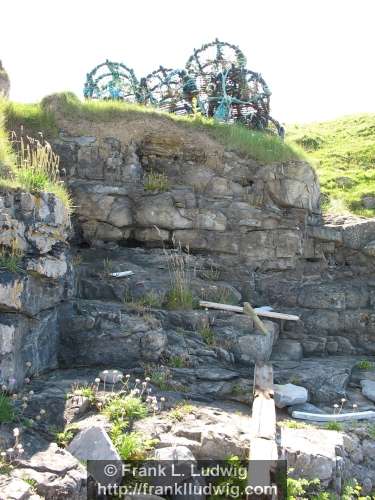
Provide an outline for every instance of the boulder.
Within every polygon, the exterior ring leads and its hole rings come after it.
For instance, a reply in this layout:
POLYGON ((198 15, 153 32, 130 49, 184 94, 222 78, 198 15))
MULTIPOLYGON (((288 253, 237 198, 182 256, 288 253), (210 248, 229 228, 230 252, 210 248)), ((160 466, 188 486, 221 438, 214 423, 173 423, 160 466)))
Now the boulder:
POLYGON ((274 385, 274 396, 275 404, 278 408, 282 408, 286 406, 291 406, 299 404, 303 404, 307 402, 308 396, 308 392, 306 388, 289 383, 284 385, 274 385))
POLYGON ((312 428, 300 429, 293 429, 286 427, 281 427, 280 444, 282 455, 288 462, 288 468, 292 469, 291 475, 296 478, 317 479, 321 481, 322 486, 332 485, 332 483, 337 477, 341 476, 341 471, 340 464, 343 459, 335 454, 341 449, 341 456, 343 453, 343 438, 341 434, 335 431, 316 429, 312 428))
POLYGON ((68 451, 75 457, 80 460, 88 461, 88 472, 95 480, 102 484, 120 484, 122 479, 121 458, 114 446, 107 433, 103 427, 99 425, 94 426, 83 429, 76 435, 68 447, 68 451))
POLYGON ((375 402, 375 381, 369 380, 361 380, 362 393, 365 397, 374 402, 375 402))

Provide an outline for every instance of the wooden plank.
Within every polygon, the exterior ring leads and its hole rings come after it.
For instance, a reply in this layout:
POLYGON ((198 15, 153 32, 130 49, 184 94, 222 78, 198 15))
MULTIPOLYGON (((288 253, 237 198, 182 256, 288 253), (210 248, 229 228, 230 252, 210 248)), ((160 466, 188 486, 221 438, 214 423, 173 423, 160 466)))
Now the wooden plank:
MULTIPOLYGON (((300 317, 299 316, 271 311, 262 310, 262 308, 254 308, 254 310, 258 316, 274 319, 278 319, 294 321, 299 321, 300 317)), ((241 313, 245 312, 243 307, 206 301, 200 301, 200 306, 202 307, 216 309, 233 312, 241 313)))
POLYGON ((297 419, 301 419, 309 421, 323 422, 346 421, 355 421, 360 420, 375 419, 375 411, 367 411, 346 413, 334 414, 316 414, 298 411, 292 411, 292 417, 297 419))
POLYGON ((251 434, 257 438, 272 440, 276 440, 276 416, 275 407, 273 399, 265 397, 264 395, 260 395, 255 398, 252 409, 251 434))
POLYGON ((255 366, 254 373, 254 384, 253 382, 254 390, 254 395, 264 394, 267 398, 273 396, 273 368, 271 364, 263 363, 258 362, 255 366))
POLYGON ((255 324, 255 325, 262 333, 266 335, 269 333, 263 322, 261 321, 254 310, 248 302, 244 302, 243 312, 244 314, 250 316, 253 320, 255 324))

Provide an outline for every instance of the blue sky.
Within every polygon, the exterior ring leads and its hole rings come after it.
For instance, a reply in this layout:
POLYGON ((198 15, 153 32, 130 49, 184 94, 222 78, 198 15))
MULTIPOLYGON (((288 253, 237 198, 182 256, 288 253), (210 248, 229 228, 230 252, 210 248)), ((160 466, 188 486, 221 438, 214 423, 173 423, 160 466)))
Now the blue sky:
POLYGON ((230 0, 226 2, 207 0, 172 1, 84 0, 1 0, 0 58, 10 75, 12 84, 11 98, 18 101, 33 102, 50 93, 63 90, 71 90, 81 96, 85 75, 93 67, 106 59, 122 62, 134 69, 139 78, 161 65, 182 68, 194 48, 217 38, 239 45, 247 57, 249 69, 262 73, 273 93, 271 102, 273 116, 283 122, 322 120, 357 112, 375 112, 375 91, 374 38, 375 0, 230 0))

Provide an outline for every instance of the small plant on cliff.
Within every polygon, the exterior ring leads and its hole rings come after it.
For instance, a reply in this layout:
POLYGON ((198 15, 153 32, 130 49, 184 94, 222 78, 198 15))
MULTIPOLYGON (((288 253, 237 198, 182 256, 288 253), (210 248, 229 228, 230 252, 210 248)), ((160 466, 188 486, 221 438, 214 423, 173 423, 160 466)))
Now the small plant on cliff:
POLYGON ((375 368, 375 363, 372 362, 368 360, 362 360, 357 363, 357 367, 361 370, 374 370, 375 368))
POLYGON ((62 431, 58 431, 52 428, 51 431, 57 444, 59 447, 64 448, 68 446, 74 437, 75 433, 79 432, 79 427, 76 425, 73 424, 66 426, 64 430, 62 431))
POLYGON ((368 433, 370 437, 370 438, 375 440, 375 424, 370 424, 368 427, 368 433))
POLYGON ((191 287, 192 276, 193 272, 191 268, 189 249, 184 252, 180 242, 177 244, 174 242, 173 248, 169 250, 164 249, 167 259, 170 281, 170 289, 166 295, 166 306, 170 309, 193 309, 195 303, 191 287))
POLYGON ((331 421, 333 422, 328 422, 325 427, 328 430, 338 431, 342 431, 343 429, 343 427, 341 423, 336 421, 331 421))
POLYGON ((4 269, 14 273, 18 272, 22 272, 23 270, 21 266, 23 256, 23 252, 18 248, 15 242, 13 242, 10 248, 0 247, 0 269, 4 269))
POLYGON ((161 192, 169 190, 170 185, 168 177, 163 173, 155 172, 153 169, 145 175, 144 188, 147 191, 156 191, 161 192))
POLYGON ((4 393, 0 393, 0 423, 9 423, 15 420, 15 414, 11 399, 4 393))
POLYGON ((116 422, 126 419, 127 420, 132 421, 144 418, 148 415, 148 409, 146 403, 143 402, 141 398, 129 395, 124 397, 120 396, 117 396, 111 399, 104 409, 104 414, 108 416, 111 421, 116 422))

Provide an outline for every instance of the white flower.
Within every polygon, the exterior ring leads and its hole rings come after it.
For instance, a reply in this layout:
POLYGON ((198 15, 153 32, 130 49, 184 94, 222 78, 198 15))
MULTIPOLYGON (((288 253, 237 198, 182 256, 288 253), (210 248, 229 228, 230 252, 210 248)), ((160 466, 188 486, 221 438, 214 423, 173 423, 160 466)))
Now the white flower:
POLYGON ((18 396, 15 392, 12 396, 12 399, 16 400, 18 397, 18 396))
POLYGON ((14 448, 9 448, 8 450, 7 448, 7 453, 11 454, 14 453, 14 448))
POLYGON ((334 404, 333 406, 334 408, 338 408, 340 406, 338 404, 334 404))
POLYGON ((28 407, 27 403, 23 403, 22 406, 23 409, 26 409, 28 407))
POLYGON ((150 382, 151 378, 150 380, 150 377, 146 377, 145 380, 146 382, 150 382))
POLYGON ((28 377, 27 376, 24 380, 26 384, 29 384, 31 381, 32 380, 28 377))
POLYGON ((357 404, 353 404, 352 406, 353 408, 357 408, 359 406, 357 404))
POLYGON ((161 397, 160 400, 161 402, 165 402, 165 397, 161 397))
POLYGON ((26 402, 27 400, 28 402, 28 397, 26 396, 25 396, 21 399, 26 402))
POLYGON ((7 390, 7 387, 4 383, 1 387, 2 390, 5 391, 7 390))
POLYGON ((18 437, 20 434, 19 428, 15 428, 14 427, 13 432, 14 437, 18 437))
POLYGON ((23 449, 23 445, 21 444, 19 444, 15 447, 18 449, 23 449))
POLYGON ((6 452, 2 452, 1 451, 0 456, 5 457, 6 456, 6 452))
POLYGON ((30 390, 29 393, 30 396, 34 395, 34 391, 32 390, 30 390))
POLYGON ((38 415, 35 417, 37 421, 40 421, 41 420, 41 416, 39 415, 38 415))
POLYGON ((344 399, 343 397, 341 400, 341 403, 345 403, 346 401, 345 397, 344 399))
POLYGON ((99 379, 101 378, 95 378, 95 383, 98 384, 99 384, 101 380, 99 379))
POLYGON ((18 451, 19 454, 23 454, 24 453, 24 449, 23 448, 19 448, 18 451))
POLYGON ((131 375, 129 373, 128 375, 127 373, 126 378, 129 379, 131 375))
POLYGON ((27 362, 26 363, 26 367, 30 368, 32 365, 33 364, 29 361, 27 362))
POLYGON ((40 411, 41 416, 42 415, 46 414, 46 410, 42 409, 40 411))
POLYGON ((146 387, 147 386, 147 382, 145 380, 142 384, 143 387, 146 387))
POLYGON ((136 384, 140 383, 140 379, 136 379, 135 382, 136 384))
POLYGON ((105 375, 107 375, 109 373, 108 370, 104 370, 103 373, 105 375))

